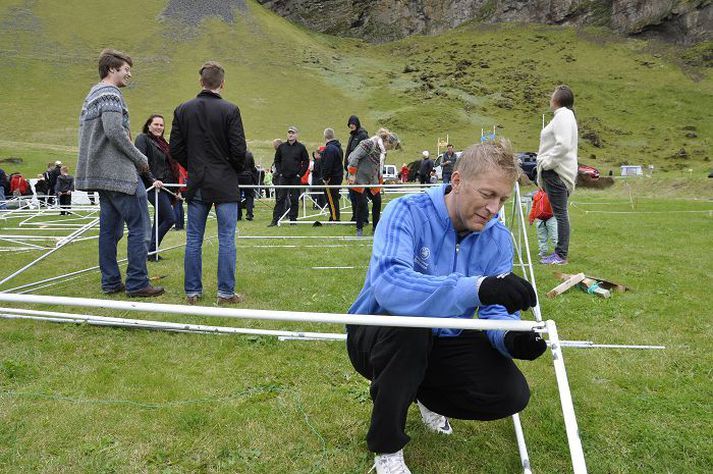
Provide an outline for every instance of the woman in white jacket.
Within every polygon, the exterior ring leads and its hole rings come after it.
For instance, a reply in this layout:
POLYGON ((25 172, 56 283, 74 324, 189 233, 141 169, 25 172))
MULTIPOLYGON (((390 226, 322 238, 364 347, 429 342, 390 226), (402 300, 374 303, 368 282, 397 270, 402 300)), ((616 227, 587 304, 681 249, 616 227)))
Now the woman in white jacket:
POLYGON ((576 119, 572 109, 574 102, 574 95, 571 89, 564 84, 556 87, 551 97, 550 106, 554 113, 554 117, 542 131, 540 137, 540 144, 537 159, 538 183, 540 187, 544 189, 549 199, 558 228, 557 232, 558 238, 554 253, 541 259, 542 264, 567 264, 570 233, 570 226, 568 217, 567 204, 568 197, 574 190, 578 167, 577 158, 578 136, 578 129, 576 119))

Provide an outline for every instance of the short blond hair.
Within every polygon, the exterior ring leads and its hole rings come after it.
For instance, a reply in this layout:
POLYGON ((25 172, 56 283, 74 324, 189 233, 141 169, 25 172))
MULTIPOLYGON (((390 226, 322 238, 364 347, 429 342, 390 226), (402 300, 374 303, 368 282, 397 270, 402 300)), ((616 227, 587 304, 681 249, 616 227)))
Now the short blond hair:
POLYGON ((454 167, 454 172, 458 171, 461 177, 466 179, 475 177, 491 170, 498 170, 505 174, 513 183, 517 180, 521 172, 518 160, 514 155, 510 141, 503 138, 495 139, 472 145, 465 150, 458 159, 454 167))

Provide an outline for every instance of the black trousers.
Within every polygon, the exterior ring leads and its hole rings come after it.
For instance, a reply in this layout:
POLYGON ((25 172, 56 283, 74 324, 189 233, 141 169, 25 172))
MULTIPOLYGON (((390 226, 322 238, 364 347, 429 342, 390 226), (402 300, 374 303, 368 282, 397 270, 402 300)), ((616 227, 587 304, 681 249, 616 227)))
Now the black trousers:
POLYGON ((330 211, 329 221, 340 221, 340 188, 325 188, 324 193, 324 198, 325 198, 330 211))
MULTIPOLYGON (((300 194, 300 188, 276 188, 276 201, 274 209, 272 222, 276 223, 280 219, 287 209, 289 209, 289 214, 288 216, 291 221, 295 221, 298 215, 299 207, 298 203, 300 194)), ((282 185, 300 185, 300 177, 285 178, 281 176, 277 184, 282 185)))
POLYGON ((63 194, 58 196, 61 212, 60 210, 60 215, 68 215, 71 213, 67 210, 71 208, 71 194, 63 194))
POLYGON ((374 194, 371 193, 370 188, 365 188, 364 193, 354 192, 356 204, 356 229, 362 229, 365 224, 368 223, 368 212, 369 212, 367 199, 372 201, 372 225, 375 230, 380 217, 382 201, 380 193, 374 194))
POLYGON ((380 219, 380 215, 382 206, 382 199, 381 192, 374 194, 370 191, 366 192, 367 199, 372 200, 372 211, 371 209, 372 217, 372 226, 374 231, 380 219))
POLYGON ((247 217, 251 220, 254 216, 254 206, 255 190, 251 188, 247 188, 240 191, 240 198, 241 198, 238 202, 238 220, 242 219, 243 208, 246 209, 247 217))
POLYGON ((558 239, 555 247, 555 251, 561 258, 566 259, 568 255, 570 236, 570 225, 568 215, 568 208, 567 204, 569 193, 565 185, 557 173, 551 170, 543 170, 541 174, 544 183, 544 188, 550 202, 557 225, 557 235, 558 239))
POLYGON ((430 329, 362 326, 348 326, 347 352, 352 364, 359 373, 371 381, 370 393, 373 403, 370 427, 367 436, 367 447, 375 453, 391 453, 402 449, 410 439, 405 432, 406 417, 410 405, 417 399, 432 411, 448 417, 472 420, 491 420, 503 418, 522 411, 529 401, 529 388, 523 375, 512 360, 504 357, 492 347, 485 334, 477 331, 464 331, 459 337, 443 338, 434 337, 430 329))

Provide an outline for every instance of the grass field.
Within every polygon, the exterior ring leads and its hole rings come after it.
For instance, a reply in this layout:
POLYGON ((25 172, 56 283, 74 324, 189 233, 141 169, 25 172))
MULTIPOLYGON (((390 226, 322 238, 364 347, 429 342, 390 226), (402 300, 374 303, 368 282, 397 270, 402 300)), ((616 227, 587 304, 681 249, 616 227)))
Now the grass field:
MULTIPOLYGON (((606 30, 512 24, 495 26, 469 23, 437 37, 415 37, 380 45, 316 34, 291 24, 250 0, 230 24, 211 16, 195 26, 161 16, 166 2, 0 0, 0 158, 22 157, 21 165, 0 163, 0 168, 32 177, 58 158, 75 168, 78 117, 84 95, 96 81, 96 57, 104 46, 125 50, 134 57, 133 82, 125 91, 135 136, 147 115, 159 111, 169 118, 176 105, 198 93, 197 68, 209 58, 223 62, 227 74, 225 97, 240 105, 249 144, 260 165, 272 163, 271 140, 295 123, 310 150, 320 145, 322 129, 331 125, 345 143, 347 117, 356 113, 370 132, 387 125, 402 137, 405 150, 388 154, 389 163, 411 162, 447 135, 460 149, 478 140, 481 129, 494 127, 520 150, 536 150, 550 91, 561 82, 574 87, 580 135, 579 161, 616 173, 620 164, 655 164, 654 178, 621 180, 605 191, 577 190, 572 199, 573 233, 569 272, 584 272, 628 284, 634 290, 602 301, 577 290, 541 302, 544 317, 556 320, 562 338, 607 343, 664 344, 666 351, 564 350, 588 467, 592 473, 708 473, 713 465, 710 289, 712 268, 713 180, 704 178, 711 166, 713 83, 709 68, 681 67, 680 57, 696 51, 614 36, 606 30)), ((367 383, 352 370, 341 342, 280 342, 270 337, 196 335, 0 320, 0 472, 148 472, 365 473, 373 461, 364 443, 370 409, 367 383)), ((238 236, 238 290, 246 296, 244 308, 345 312, 362 286, 372 241, 343 239, 353 227, 267 227, 272 204, 258 203, 256 222, 240 222, 238 236), (334 240, 284 240, 282 236, 333 236, 334 240), (354 267, 316 271, 315 266, 354 267)), ((445 440, 424 430, 414 408, 406 426, 412 437, 405 456, 414 473, 518 472, 519 460, 511 421, 453 423, 455 435, 445 440)), ((522 418, 535 473, 568 472, 569 456, 551 362, 546 358, 521 364, 534 394, 522 418)), ((95 239, 68 246, 4 285, 1 290, 97 264, 95 239)), ((148 270, 167 291, 157 302, 182 303, 184 233, 169 232, 162 247, 180 246, 148 270)), ((257 322, 98 310, 93 314, 234 326, 340 332, 340 326, 257 322)), ((96 271, 39 290, 38 294, 101 298, 96 271)), ((204 280, 207 296, 215 292, 217 240, 209 238, 204 247, 204 280)), ((37 257, 40 252, 0 252, 0 280, 37 257)), ((535 266, 540 296, 558 283, 551 267, 535 266)), ((20 220, 0 221, 0 233, 52 233, 28 226, 13 231, 20 220)))
MULTIPOLYGON (((177 334, 22 321, 0 322, 0 472, 367 472, 372 461, 364 442, 370 408, 366 382, 351 369, 342 342, 281 342, 269 337, 177 334)), ((647 197, 644 179, 618 183, 607 192, 580 190, 572 198, 573 239, 568 273, 581 271, 622 282, 634 290, 603 301, 574 289, 553 300, 542 298, 543 316, 557 321, 561 338, 609 343, 664 344, 666 351, 565 349, 565 356, 582 438, 590 472, 614 473, 637 472, 708 472, 711 465, 711 370, 710 270, 713 266, 709 240, 713 216, 713 194, 672 189, 667 199, 647 197)), ((352 236, 354 228, 297 226, 267 229, 270 205, 262 202, 256 210, 257 221, 240 223, 238 237, 238 290, 246 296, 245 308, 344 312, 360 290, 370 252, 370 240, 276 240, 268 236, 352 236), (314 266, 350 266, 354 269, 314 270, 314 266), (259 242, 239 237, 265 235, 259 242)), ((488 473, 517 472, 519 463, 511 420, 480 422, 453 421, 455 434, 447 440, 425 431, 413 409, 406 428, 412 437, 405 456, 413 472, 488 473)), ((568 472, 569 458, 551 361, 546 355, 533 363, 519 363, 532 386, 533 398, 522 418, 535 472, 568 472)), ((96 240, 70 245, 7 284, 12 286, 96 264, 96 240)), ((242 321, 96 310, 93 314, 235 326, 341 332, 339 326, 242 321)), ((182 248, 166 252, 166 259, 148 267, 168 290, 157 302, 182 303, 182 248)), ((41 290, 37 294, 102 298, 96 272, 41 290)), ((204 250, 204 279, 207 296, 215 291, 216 242, 210 239, 204 250)), ((36 252, 2 254, 1 278, 32 259, 36 252)), ((535 266, 540 297, 557 284, 552 267, 535 266)), ((185 234, 171 231, 162 246, 181 244, 185 234)), ((7 233, 11 223, 3 223, 0 232, 7 233)))

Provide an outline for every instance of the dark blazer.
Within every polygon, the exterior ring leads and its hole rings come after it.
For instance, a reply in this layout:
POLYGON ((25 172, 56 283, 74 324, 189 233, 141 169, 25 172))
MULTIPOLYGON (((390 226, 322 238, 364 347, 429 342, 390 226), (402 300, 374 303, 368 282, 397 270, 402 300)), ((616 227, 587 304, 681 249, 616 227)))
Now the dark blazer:
POLYGON ((220 95, 203 89, 196 98, 182 104, 175 109, 170 138, 170 147, 172 158, 186 168, 189 176, 186 197, 189 202, 200 188, 201 201, 216 203, 239 202, 238 177, 244 166, 246 147, 244 131, 239 108, 235 105, 222 99, 220 95))

